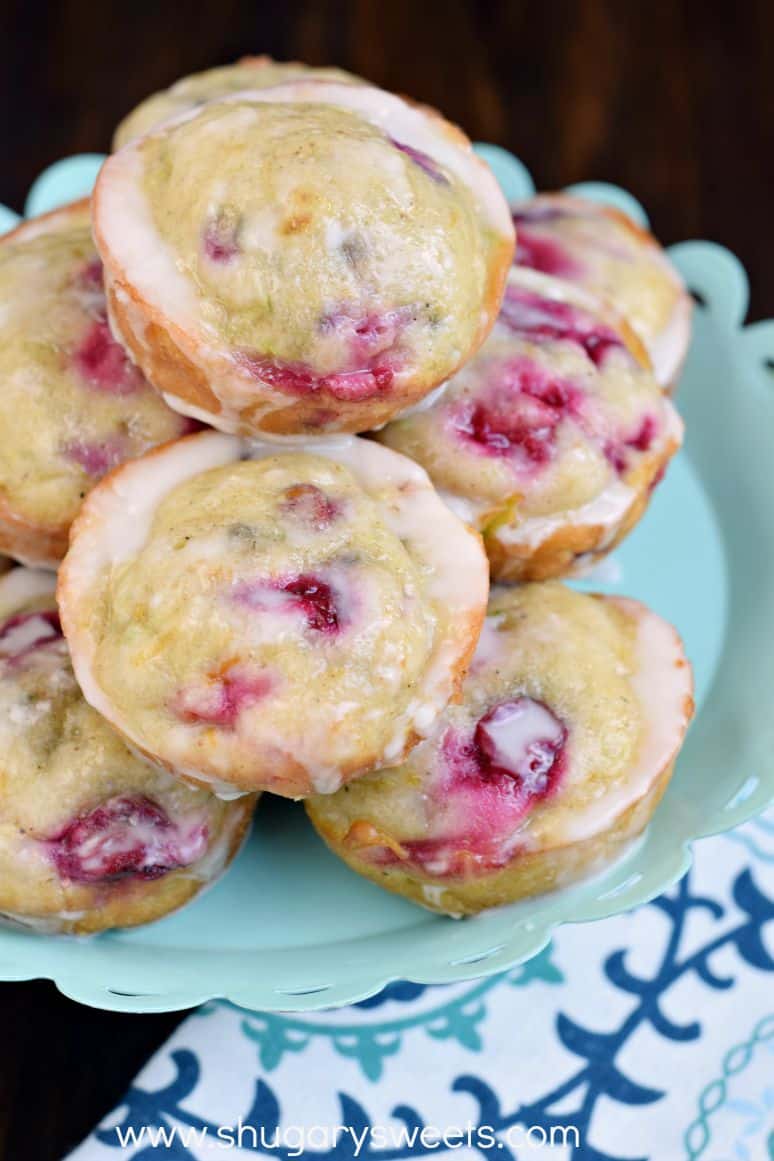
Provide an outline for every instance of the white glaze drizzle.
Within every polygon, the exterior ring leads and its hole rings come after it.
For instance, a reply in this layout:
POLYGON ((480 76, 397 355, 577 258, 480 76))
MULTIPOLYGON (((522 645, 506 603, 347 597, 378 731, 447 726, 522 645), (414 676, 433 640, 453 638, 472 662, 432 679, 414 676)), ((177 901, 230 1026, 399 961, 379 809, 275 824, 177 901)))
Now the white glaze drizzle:
MULTIPOLYGON (((179 270, 172 248, 158 234, 143 186, 142 137, 108 158, 99 175, 95 195, 95 239, 105 264, 106 285, 117 294, 136 343, 145 344, 148 362, 153 355, 145 340, 145 313, 123 289, 124 281, 133 286, 147 303, 159 309, 176 327, 176 341, 187 358, 205 369, 220 407, 212 413, 166 393, 165 402, 178 413, 196 418, 229 432, 239 432, 241 410, 249 404, 253 413, 252 423, 259 424, 261 416, 287 404, 287 395, 263 382, 261 396, 264 406, 258 411, 254 381, 225 355, 217 338, 203 320, 192 282, 179 270), (109 249, 102 241, 109 237, 109 249)), ((350 109, 405 143, 430 155, 465 184, 474 197, 479 212, 506 241, 513 238, 513 225, 507 204, 493 174, 465 143, 451 140, 438 119, 375 87, 303 79, 262 90, 248 90, 225 96, 217 103, 319 103, 350 109)), ((165 122, 159 133, 196 116, 200 109, 194 107, 165 122)))
POLYGON ((88 213, 80 203, 76 202, 62 207, 54 211, 20 222, 13 230, 4 235, 0 235, 0 240, 4 243, 14 244, 17 240, 26 242, 50 233, 59 233, 70 218, 84 217, 84 224, 88 223, 88 213))
MULTIPOLYGON (((623 519, 638 494, 635 490, 616 477, 611 477, 610 482, 595 498, 576 508, 542 516, 528 516, 500 526, 490 535, 507 547, 523 545, 534 550, 564 527, 588 526, 599 527, 604 531, 597 547, 604 548, 612 541, 623 519)), ((440 489, 439 494, 460 519, 476 528, 491 506, 440 489)), ((663 399, 664 424, 656 447, 662 447, 671 442, 681 444, 683 436, 683 423, 678 413, 669 400, 663 399)))
POLYGON ((652 361, 655 376, 660 385, 667 389, 674 389, 690 344, 692 304, 687 292, 683 289, 674 307, 667 326, 649 340, 648 349, 652 361))
MULTIPOLYGON (((117 726, 137 747, 144 744, 96 681, 93 670, 96 642, 74 608, 70 617, 69 595, 88 593, 104 571, 136 554, 147 539, 155 510, 172 489, 193 476, 244 457, 256 459, 282 454, 276 443, 243 439, 210 431, 176 442, 142 461, 129 462, 106 484, 100 485, 88 496, 62 571, 63 617, 78 680, 88 702, 117 726)), ((451 626, 468 624, 485 605, 488 588, 488 565, 481 545, 440 500, 423 469, 405 457, 371 441, 352 436, 336 436, 293 444, 294 449, 325 457, 349 467, 366 491, 382 498, 384 523, 399 537, 411 543, 410 551, 426 567, 429 596, 443 606, 451 626)), ((436 640, 420 688, 402 716, 398 717, 386 754, 387 762, 400 757, 410 733, 428 734, 451 695, 454 675, 458 668, 462 638, 451 632, 436 640)), ((176 763, 179 771, 207 784, 218 797, 234 797, 244 793, 183 763, 176 763)), ((318 793, 333 793, 341 783, 340 772, 320 763, 310 773, 318 793)))
POLYGON ((607 597, 637 622, 635 653, 637 665, 631 679, 631 685, 640 705, 643 719, 643 732, 637 756, 630 769, 617 786, 605 790, 594 803, 566 817, 555 841, 563 843, 578 842, 602 833, 611 827, 622 813, 646 794, 656 779, 676 755, 689 722, 693 683, 691 667, 686 661, 679 636, 671 625, 636 601, 625 598, 607 597))
MULTIPOLYGON (((474 195, 479 211, 486 217, 495 231, 506 239, 513 239, 514 229, 508 205, 492 172, 463 141, 451 140, 435 117, 394 95, 374 87, 302 79, 261 90, 247 90, 221 97, 216 104, 283 103, 326 104, 352 110, 391 135, 398 134, 400 141, 426 153, 455 175, 474 195)), ((159 286, 180 296, 177 302, 163 304, 168 314, 180 310, 180 318, 188 315, 195 296, 186 279, 178 272, 172 252, 160 241, 142 186, 143 158, 141 137, 107 159, 99 176, 99 214, 115 228, 110 230, 112 244, 123 270, 150 301, 158 301, 159 286)), ((193 107, 164 123, 157 132, 162 133, 195 117, 201 110, 193 107)))
MULTIPOLYGON (((235 831, 242 823, 242 815, 237 811, 224 812, 220 831, 216 838, 203 838, 203 828, 210 817, 207 808, 188 812, 175 820, 180 840, 179 848, 183 858, 194 860, 170 872, 205 883, 211 882, 221 874, 228 861, 235 831), (202 854, 196 859, 196 853, 204 843, 202 854)), ((49 571, 16 567, 0 578, 0 619, 12 615, 26 604, 42 596, 54 596, 56 588, 56 574, 49 571)), ((80 921, 90 913, 85 909, 77 910, 59 909, 41 917, 20 912, 0 911, 0 921, 44 934, 60 933, 67 923, 80 921)), ((136 820, 129 832, 122 837, 133 846, 139 837, 144 836, 146 845, 152 850, 159 833, 151 824, 136 820)), ((94 846, 98 866, 106 851, 104 835, 95 834, 91 840, 87 839, 82 848, 84 866, 88 868, 89 842, 94 846)), ((28 838, 25 850, 28 858, 39 860, 42 856, 42 847, 28 838)), ((139 761, 147 765, 147 758, 130 747, 139 761)), ((121 848, 120 835, 110 848, 114 852, 121 848)), ((51 703, 40 702, 43 712, 48 712, 51 703)), ((0 721, 0 736, 7 723, 0 721)), ((16 725, 12 715, 10 726, 16 725)))
MULTIPOLYGON (((661 266, 665 276, 675 287, 677 298, 667 323, 659 332, 648 336, 640 333, 633 319, 630 324, 646 347, 657 382, 665 389, 673 389, 690 344, 692 304, 682 277, 655 238, 641 243, 642 249, 652 261, 661 266)), ((595 309, 610 307, 607 301, 575 283, 567 283, 567 297, 595 309), (570 286, 576 294, 570 293, 570 286)), ((582 217, 588 214, 595 204, 586 199, 565 195, 548 195, 548 203, 556 201, 577 211, 582 217)), ((535 288, 548 290, 547 284, 561 281, 526 267, 516 266, 521 275, 536 279, 535 288)), ((561 294, 553 293, 553 297, 562 298, 561 294)), ((515 203, 512 209, 517 209, 520 203, 515 203)), ((597 206, 597 212, 604 212, 597 206)))
POLYGON ((78 922, 87 916, 87 910, 61 910, 46 916, 35 916, 9 911, 0 911, 0 924, 30 930, 43 935, 58 934, 62 933, 64 925, 69 922, 78 922))
POLYGON ((479 208, 497 233, 509 238, 513 236, 514 229, 508 205, 492 172, 467 145, 456 139, 450 140, 439 119, 393 94, 369 85, 354 85, 314 80, 297 80, 266 89, 241 92, 223 98, 224 103, 252 102, 279 103, 313 103, 328 104, 358 112, 368 121, 401 141, 427 154, 449 171, 474 194, 479 208))
MULTIPOLYGON (((143 186, 143 154, 137 147, 131 146, 107 160, 98 177, 99 202, 98 207, 99 218, 109 233, 112 247, 121 267, 121 279, 126 279, 149 301, 159 303, 170 317, 181 323, 198 317, 198 304, 193 286, 177 267, 174 253, 157 232, 143 186)), ((98 228, 94 237, 97 247, 102 253, 98 228)), ((108 268, 112 256, 102 254, 108 268)))
POLYGON ((544 705, 531 699, 527 699, 514 711, 496 715, 479 726, 490 745, 489 756, 497 766, 521 777, 523 784, 530 793, 535 793, 536 787, 532 784, 529 757, 530 750, 535 744, 545 741, 560 746, 564 731, 558 720, 544 705))
POLYGON ((30 569, 22 566, 11 569, 5 576, 0 577, 0 618, 4 618, 19 610, 20 606, 41 596, 54 594, 56 589, 56 576, 54 572, 42 569, 30 569))

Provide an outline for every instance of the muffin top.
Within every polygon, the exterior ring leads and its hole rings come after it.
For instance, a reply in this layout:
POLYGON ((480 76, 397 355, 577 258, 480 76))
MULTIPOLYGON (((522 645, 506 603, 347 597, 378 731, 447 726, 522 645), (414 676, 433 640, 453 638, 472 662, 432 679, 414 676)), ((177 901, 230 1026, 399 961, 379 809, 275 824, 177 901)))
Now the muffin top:
POLYGON ((0 579, 0 842, 4 857, 21 843, 33 859, 73 882, 93 883, 133 875, 148 879, 197 862, 206 852, 226 807, 206 792, 185 786, 134 756, 102 717, 86 703, 75 681, 54 598, 55 576, 46 572, 17 568, 0 579))
POLYGON ((679 431, 679 420, 655 381, 645 355, 618 324, 593 301, 560 281, 515 268, 510 276, 498 321, 482 349, 446 386, 436 398, 386 426, 376 438, 422 463, 435 483, 484 532, 511 522, 517 531, 529 519, 569 515, 605 496, 619 495, 622 509, 629 504, 641 480, 643 465, 657 448, 679 431))
POLYGON ((622 213, 588 199, 560 194, 543 194, 512 205, 512 212, 518 235, 515 261, 521 266, 573 282, 614 304, 646 345, 658 374, 662 365, 672 365, 678 356, 671 348, 687 340, 687 327, 690 309, 682 279, 653 238, 622 213), (684 306, 686 334, 681 336, 674 325, 676 312, 684 306))
POLYGON ((0 242, 0 376, 4 385, 0 400, 0 509, 7 508, 15 517, 49 529, 69 525, 89 488, 113 466, 190 429, 190 423, 168 408, 112 338, 106 317, 101 265, 91 238, 88 202, 82 202, 21 226, 0 242))
POLYGON ((94 507, 79 525, 64 571, 79 585, 77 593, 65 582, 66 621, 78 668, 81 648, 89 654, 84 689, 113 718, 144 749, 192 776, 237 787, 304 793, 306 786, 325 792, 380 761, 396 760, 420 733, 428 733, 449 697, 474 642, 486 600, 486 567, 479 543, 439 502, 420 468, 362 439, 336 442, 323 455, 311 450, 280 451, 210 434, 192 438, 147 459, 125 484, 116 477, 116 503, 129 505, 136 525, 131 543, 122 538, 123 511, 108 518, 94 507), (134 487, 156 497, 152 503, 133 499, 134 487))
POLYGON ((686 722, 692 682, 673 630, 635 602, 579 594, 556 582, 493 590, 481 641, 464 685, 462 703, 448 707, 435 734, 412 753, 401 766, 371 775, 329 797, 310 801, 312 816, 374 863, 414 865, 431 876, 452 876, 496 870, 520 854, 582 839, 605 829, 625 807, 638 799, 673 756, 686 722), (667 730, 663 737, 653 730, 654 703, 667 730))
POLYGON ((330 80, 343 83, 359 83, 359 78, 340 69, 327 67, 311 67, 298 62, 276 62, 267 56, 245 58, 231 65, 214 68, 182 78, 167 89, 155 93, 146 98, 121 121, 114 135, 113 148, 117 149, 173 117, 198 107, 207 102, 232 93, 268 87, 298 79, 330 80))
POLYGON ((241 376, 240 401, 246 406, 256 392, 294 398, 320 395, 339 407, 410 390, 418 397, 449 375, 480 342, 495 317, 514 236, 508 210, 493 176, 471 151, 466 138, 436 114, 366 85, 297 82, 214 102, 168 124, 107 160, 97 187, 97 242, 116 282, 164 313, 169 325, 197 337, 198 349, 221 359, 218 373, 241 376))

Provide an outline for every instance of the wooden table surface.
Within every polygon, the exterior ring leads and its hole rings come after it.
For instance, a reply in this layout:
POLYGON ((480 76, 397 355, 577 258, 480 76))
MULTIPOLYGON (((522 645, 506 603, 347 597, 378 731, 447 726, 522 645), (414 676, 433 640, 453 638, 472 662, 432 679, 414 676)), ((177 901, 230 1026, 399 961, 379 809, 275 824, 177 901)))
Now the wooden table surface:
MULTIPOLYGON (((91 0, 44 4, 29 0, 0 0, 0 200, 19 210, 31 181, 42 168, 68 153, 107 150, 115 123, 143 96, 182 75, 256 51, 315 64, 334 63, 439 107, 474 138, 497 142, 520 154, 543 189, 591 178, 613 181, 634 192, 648 208, 655 231, 665 243, 692 237, 711 238, 735 251, 747 268, 752 286, 750 318, 774 316, 774 259, 769 220, 774 182, 774 6, 770 0, 742 0, 734 5, 626 0, 546 0, 536 4, 509 0, 309 0, 305 2, 231 0, 185 5, 163 1, 97 5, 91 0)), ((0 1018, 5 1040, 0 1058, 0 1159, 14 1161, 59 1159, 116 1102, 135 1072, 181 1017, 116 1015, 89 1010, 62 998, 48 982, 0 986, 0 1018)))

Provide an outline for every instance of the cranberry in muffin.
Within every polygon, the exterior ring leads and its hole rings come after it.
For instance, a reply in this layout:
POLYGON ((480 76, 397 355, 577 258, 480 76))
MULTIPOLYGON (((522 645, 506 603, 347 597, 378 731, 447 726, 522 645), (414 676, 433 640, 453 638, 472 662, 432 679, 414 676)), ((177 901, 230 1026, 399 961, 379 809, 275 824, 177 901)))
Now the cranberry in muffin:
POLYGON ((572 282, 616 307, 646 346, 659 384, 670 391, 676 386, 690 340, 692 305, 682 278, 654 238, 622 212, 587 199, 563 194, 542 194, 511 206, 518 237, 516 261, 519 265, 572 282))
POLYGON ((370 86, 305 80, 223 98, 174 119, 116 153, 103 165, 94 194, 95 236, 103 259, 114 325, 134 358, 171 405, 222 430, 241 434, 355 432, 377 426, 423 397, 458 368, 481 343, 494 322, 513 251, 513 224, 496 180, 462 133, 439 115, 370 86))
POLYGON ((282 447, 205 432, 167 446, 108 479, 84 506, 60 575, 62 615, 77 674, 88 700, 153 760, 224 795, 265 788, 290 797, 336 790, 343 782, 402 757, 431 729, 459 684, 481 628, 488 588, 486 561, 479 539, 442 504, 419 466, 379 445, 353 437, 282 447))
POLYGON ((435 733, 398 767, 375 773, 329 797, 310 798, 305 806, 315 828, 350 867, 382 886, 433 909, 454 914, 471 913, 565 885, 605 866, 647 823, 666 787, 692 711, 692 678, 677 634, 668 624, 634 600, 583 595, 554 582, 493 590, 482 636, 459 703, 448 707, 435 733))
POLYGON ((17 568, 0 579, 0 918, 44 931, 87 932, 147 922, 180 907, 220 874, 236 853, 249 825, 254 797, 225 804, 205 791, 188 787, 135 756, 105 721, 84 701, 73 674, 54 597, 55 577, 49 572, 17 568))
POLYGON ((65 553, 70 525, 86 493, 108 470, 156 445, 184 434, 193 426, 164 403, 112 336, 107 319, 101 264, 91 238, 89 206, 85 200, 27 222, 0 239, 0 373, 4 387, 0 396, 0 549, 25 562, 54 567, 65 553))
POLYGON ((420 462, 456 511, 482 532, 495 580, 537 580, 566 574, 609 551, 636 522, 682 438, 682 422, 654 379, 645 353, 633 334, 606 310, 570 285, 530 271, 512 271, 496 327, 477 356, 428 404, 387 425, 375 438, 420 462))

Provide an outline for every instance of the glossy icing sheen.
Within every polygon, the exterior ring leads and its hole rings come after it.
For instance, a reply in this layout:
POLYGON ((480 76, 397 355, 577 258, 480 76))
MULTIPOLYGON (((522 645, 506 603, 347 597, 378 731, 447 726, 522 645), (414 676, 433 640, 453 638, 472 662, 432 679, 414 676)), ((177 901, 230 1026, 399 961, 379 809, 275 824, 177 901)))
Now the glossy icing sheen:
POLYGON ((434 736, 419 747, 401 767, 369 776, 331 798, 310 800, 311 819, 358 858, 377 866, 401 866, 407 873, 439 879, 485 875, 517 862, 521 855, 561 848, 604 834, 629 807, 643 797, 676 754, 690 711, 691 675, 673 629, 636 602, 590 597, 551 583, 494 590, 480 644, 464 686, 462 703, 448 707, 434 736))
POLYGON ((516 263, 540 272, 568 280, 608 300, 625 316, 648 349, 660 384, 670 385, 685 355, 690 333, 690 302, 680 276, 656 242, 622 215, 587 199, 549 193, 512 206, 518 236, 516 263))
POLYGON ((341 83, 359 83, 359 79, 337 68, 313 68, 297 62, 276 62, 267 57, 245 58, 232 65, 211 69, 180 79, 169 88, 153 94, 141 102, 119 125, 114 135, 113 148, 118 149, 173 117, 196 108, 207 102, 233 93, 264 88, 298 79, 329 80, 341 83))
POLYGON ((493 531, 503 543, 537 545, 562 526, 573 521, 617 526, 641 486, 642 466, 670 442, 681 440, 681 423, 647 367, 642 366, 608 315, 558 280, 515 269, 510 278, 497 324, 480 351, 447 385, 435 402, 387 425, 376 438, 422 463, 454 508, 483 531, 493 531))
POLYGON ((88 207, 84 204, 57 212, 24 226, 0 244, 0 440, 0 504, 21 520, 48 528, 67 528, 85 494, 107 470, 155 445, 182 434, 189 425, 165 405, 111 337, 106 318, 101 266, 91 239, 88 207))
MULTIPOLYGON (((126 283, 196 340, 198 357, 226 359, 209 384, 225 406, 217 425, 236 426, 241 409, 258 396, 268 411, 293 399, 319 396, 335 410, 411 388, 417 398, 450 374, 488 327, 499 267, 514 235, 507 207, 492 175, 472 153, 465 139, 439 118, 370 86, 306 81, 238 95, 181 116, 109 159, 98 179, 98 241, 121 291, 126 283)), ((131 316, 132 303, 118 297, 131 316)))
POLYGON ((89 700, 146 751, 226 793, 259 785, 296 796, 310 788, 325 792, 378 763, 399 758, 416 735, 427 735, 448 700, 475 637, 487 596, 486 562, 478 542, 439 501, 421 468, 368 441, 344 437, 287 450, 208 433, 178 443, 111 481, 87 506, 64 567, 60 594, 79 679, 89 700))
POLYGON ((103 890, 131 882, 149 884, 176 870, 206 882, 221 870, 228 856, 236 814, 206 792, 189 788, 134 756, 116 734, 84 700, 75 681, 55 606, 53 574, 18 568, 0 580, 0 866, 0 905, 18 914, 70 921, 65 897, 70 890, 85 887, 103 890))

